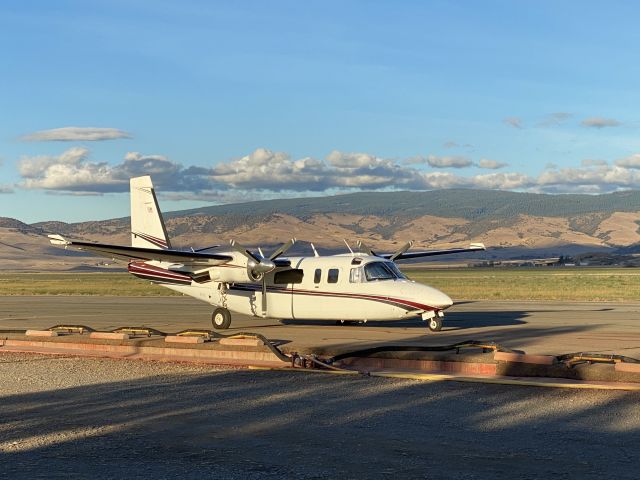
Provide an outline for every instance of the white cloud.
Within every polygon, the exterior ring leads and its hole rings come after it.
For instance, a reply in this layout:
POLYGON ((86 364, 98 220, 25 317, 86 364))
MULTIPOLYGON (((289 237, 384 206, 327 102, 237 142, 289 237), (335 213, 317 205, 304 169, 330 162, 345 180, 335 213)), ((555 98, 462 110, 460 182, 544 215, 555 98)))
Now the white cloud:
POLYGON ((518 117, 507 117, 503 119, 504 123, 515 128, 522 129, 523 127, 521 119, 518 117))
POLYGON ((640 154, 634 154, 630 156, 616 161, 615 164, 616 166, 628 168, 633 169, 640 169, 640 154))
POLYGON ((469 158, 462 156, 443 156, 429 155, 425 157, 419 156, 405 160, 405 163, 410 164, 427 164, 434 168, 465 168, 473 165, 473 162, 469 158))
MULTIPOLYGON (((459 175, 440 169, 450 167, 460 168, 474 164, 464 157, 419 157, 420 162, 431 165, 436 170, 428 171, 370 154, 333 151, 323 160, 307 157, 296 160, 286 153, 261 148, 247 155, 208 167, 195 166, 187 167, 162 155, 147 155, 137 152, 130 152, 116 165, 91 159, 89 150, 82 147, 73 147, 56 156, 21 157, 18 168, 23 180, 16 187, 28 189, 44 189, 50 193, 80 195, 87 195, 129 191, 129 177, 150 174, 163 197, 175 200, 185 199, 223 202, 283 197, 370 190, 415 190, 457 188, 471 188, 557 192, 603 192, 640 187, 640 153, 619 161, 613 167, 602 161, 586 160, 580 168, 561 168, 549 165, 537 178, 516 172, 498 172, 468 176, 459 175)), ((495 169, 506 166, 494 160, 482 159, 476 165, 482 168, 495 169)), ((10 193, 13 187, 0 185, 0 192, 10 193)))
POLYGON ((14 193, 14 190, 12 186, 8 185, 0 185, 0 194, 9 194, 14 193))
POLYGON ((478 163, 477 166, 484 169, 497 169, 502 168, 508 166, 508 164, 507 163, 499 162, 494 160, 486 159, 482 158, 478 163))
POLYGON ((621 123, 615 119, 599 117, 591 117, 583 120, 581 123, 582 126, 590 128, 595 128, 599 129, 607 127, 616 127, 621 125, 621 123))
POLYGON ((613 191, 623 188, 638 188, 640 185, 640 172, 617 166, 598 166, 600 167, 576 168, 567 168, 551 171, 545 171, 537 178, 536 186, 543 190, 558 191, 575 191, 577 186, 584 190, 588 188, 591 193, 613 191))
POLYGON ((38 131, 19 137, 23 141, 97 141, 119 139, 125 139, 132 138, 130 134, 121 130, 113 128, 79 127, 65 127, 60 128, 38 131))
POLYGON ((495 173, 479 175, 473 177, 473 186, 478 188, 506 190, 523 189, 531 186, 535 183, 531 178, 523 174, 513 172, 509 173, 495 173))
POLYGON ((157 184, 176 188, 188 183, 189 169, 185 169, 180 165, 160 155, 153 155, 145 156, 135 152, 128 153, 120 165, 113 166, 105 162, 89 161, 90 150, 82 147, 74 147, 64 151, 60 156, 46 156, 22 157, 18 163, 18 170, 23 179, 21 188, 81 193, 85 194, 128 191, 129 178, 145 174, 151 174, 157 184))
POLYGON ((450 140, 451 141, 446 141, 443 145, 443 147, 447 149, 451 148, 455 148, 460 146, 457 142, 450 140))

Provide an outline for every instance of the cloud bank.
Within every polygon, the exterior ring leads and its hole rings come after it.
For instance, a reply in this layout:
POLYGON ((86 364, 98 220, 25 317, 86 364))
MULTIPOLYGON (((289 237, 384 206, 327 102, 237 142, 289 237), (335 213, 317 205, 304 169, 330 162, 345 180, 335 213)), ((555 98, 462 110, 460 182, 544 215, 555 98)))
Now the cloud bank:
POLYGON ((369 190, 425 190, 449 188, 471 188, 544 192, 607 192, 631 188, 640 188, 640 154, 621 159, 610 166, 606 162, 589 160, 576 168, 547 168, 535 177, 516 172, 496 172, 465 176, 442 170, 446 168, 458 169, 468 166, 490 169, 504 168, 507 164, 483 158, 476 164, 465 157, 416 157, 403 163, 367 153, 332 152, 323 159, 308 157, 296 159, 286 153, 260 148, 247 155, 210 166, 185 166, 162 155, 149 155, 131 151, 116 165, 91 159, 90 151, 83 147, 73 147, 56 156, 41 156, 21 157, 18 166, 22 181, 17 187, 27 189, 41 189, 53 193, 81 195, 96 195, 129 191, 129 177, 150 174, 162 195, 175 200, 201 200, 223 202, 369 190))
POLYGON ((119 139, 125 139, 132 138, 130 134, 121 130, 113 128, 77 127, 65 127, 38 131, 24 135, 19 140, 32 142, 43 141, 99 141, 119 139))

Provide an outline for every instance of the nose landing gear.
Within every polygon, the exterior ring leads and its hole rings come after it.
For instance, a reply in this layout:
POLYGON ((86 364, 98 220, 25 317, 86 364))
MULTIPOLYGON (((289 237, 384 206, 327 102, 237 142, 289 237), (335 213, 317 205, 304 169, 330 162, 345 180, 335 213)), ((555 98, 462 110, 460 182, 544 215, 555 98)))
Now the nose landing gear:
POLYGON ((441 331, 443 324, 443 313, 440 311, 430 311, 422 313, 422 319, 427 322, 428 327, 431 331, 436 332, 441 331))
POLYGON ((443 325, 443 321, 442 317, 437 317, 437 316, 428 320, 428 328, 432 331, 434 332, 441 331, 443 325))

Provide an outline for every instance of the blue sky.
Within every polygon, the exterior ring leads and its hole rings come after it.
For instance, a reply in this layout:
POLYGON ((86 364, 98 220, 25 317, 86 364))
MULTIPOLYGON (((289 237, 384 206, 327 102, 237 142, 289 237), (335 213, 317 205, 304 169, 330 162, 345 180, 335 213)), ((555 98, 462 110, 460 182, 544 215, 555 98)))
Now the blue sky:
POLYGON ((298 2, 114 1, 7 1, 0 4, 0 112, 0 214, 30 222, 51 219, 75 221, 128 215, 128 177, 151 172, 165 211, 212 203, 369 190, 463 188, 490 188, 552 193, 575 192, 598 193, 640 187, 640 88, 640 34, 636 25, 640 9, 634 2, 310 1, 298 2))

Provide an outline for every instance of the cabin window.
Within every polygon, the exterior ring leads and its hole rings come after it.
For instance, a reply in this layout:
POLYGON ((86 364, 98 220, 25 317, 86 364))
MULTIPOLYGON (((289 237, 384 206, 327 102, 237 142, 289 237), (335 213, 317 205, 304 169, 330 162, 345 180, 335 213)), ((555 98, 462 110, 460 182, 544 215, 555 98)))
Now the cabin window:
POLYGON ((319 284, 321 280, 322 269, 315 269, 314 276, 314 282, 315 284, 319 284))
POLYGON ((338 282, 339 274, 339 269, 329 269, 328 273, 327 282, 330 283, 336 283, 338 282))
POLYGON ((387 268, 386 262, 371 262, 364 266, 364 270, 367 281, 374 281, 395 279, 396 277, 395 273, 388 266, 387 268))
POLYGON ((349 279, 350 283, 361 283, 363 280, 363 269, 361 268, 352 268, 350 271, 350 277, 349 279))
POLYGON ((302 282, 303 276, 303 269, 292 269, 275 273, 274 278, 274 284, 298 284, 302 282))

